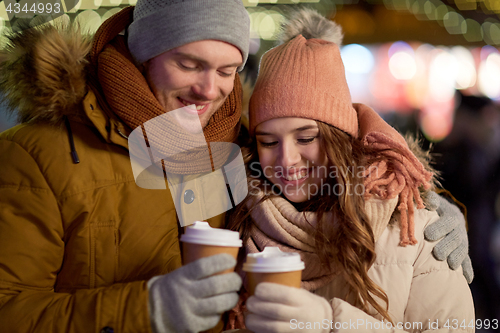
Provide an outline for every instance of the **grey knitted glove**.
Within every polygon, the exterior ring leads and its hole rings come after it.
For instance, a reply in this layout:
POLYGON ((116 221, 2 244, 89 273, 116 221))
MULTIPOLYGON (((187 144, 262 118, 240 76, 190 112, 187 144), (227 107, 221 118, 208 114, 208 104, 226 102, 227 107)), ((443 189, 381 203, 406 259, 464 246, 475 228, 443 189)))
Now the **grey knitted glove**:
POLYGON ((236 305, 239 298, 237 292, 241 288, 242 281, 238 274, 232 273, 213 275, 235 266, 236 260, 227 254, 220 254, 214 256, 203 258, 182 267, 168 274, 152 278, 148 281, 149 297, 149 311, 153 333, 171 333, 198 332, 210 329, 216 325, 220 319, 221 314, 231 309, 236 305))
POLYGON ((433 253, 437 260, 443 260, 447 259, 448 264, 451 269, 455 270, 461 265, 466 279, 469 284, 472 282, 474 275, 470 259, 468 255, 468 240, 464 217, 458 207, 452 204, 445 199, 434 192, 430 192, 427 197, 431 203, 440 202, 436 210, 440 217, 435 223, 430 225, 425 229, 424 234, 425 238, 430 241, 434 241, 443 238, 433 249, 433 253))
POLYGON ((249 312, 246 316, 245 321, 247 328, 254 332, 262 333, 287 332, 326 333, 330 332, 330 325, 324 325, 324 322, 330 323, 332 319, 332 308, 327 300, 304 289, 291 287, 273 283, 259 283, 256 288, 254 295, 248 298, 246 305, 249 312), (321 323, 320 327, 314 324, 314 330, 310 327, 301 327, 298 323, 307 323, 321 323))

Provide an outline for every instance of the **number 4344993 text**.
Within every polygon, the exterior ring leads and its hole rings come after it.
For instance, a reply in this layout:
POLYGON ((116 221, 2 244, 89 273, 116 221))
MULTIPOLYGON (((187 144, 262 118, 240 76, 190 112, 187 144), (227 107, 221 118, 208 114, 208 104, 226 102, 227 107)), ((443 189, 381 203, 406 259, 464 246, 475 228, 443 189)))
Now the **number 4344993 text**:
POLYGON ((7 13, 13 13, 18 14, 22 12, 28 14, 28 13, 37 14, 50 14, 54 13, 57 14, 61 12, 61 4, 57 2, 53 4, 51 3, 39 3, 35 4, 35 3, 31 4, 25 3, 22 7, 20 3, 9 3, 6 8, 7 13))

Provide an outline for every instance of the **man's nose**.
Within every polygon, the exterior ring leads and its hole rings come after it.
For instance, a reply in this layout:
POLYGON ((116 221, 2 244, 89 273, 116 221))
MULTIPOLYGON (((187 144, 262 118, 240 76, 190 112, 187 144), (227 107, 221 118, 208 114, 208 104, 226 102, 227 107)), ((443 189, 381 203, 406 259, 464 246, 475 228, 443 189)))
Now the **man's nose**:
POLYGON ((205 71, 200 74, 197 83, 193 85, 192 89, 195 94, 199 96, 205 100, 212 100, 216 99, 218 95, 217 88, 216 79, 216 75, 215 71, 205 71))

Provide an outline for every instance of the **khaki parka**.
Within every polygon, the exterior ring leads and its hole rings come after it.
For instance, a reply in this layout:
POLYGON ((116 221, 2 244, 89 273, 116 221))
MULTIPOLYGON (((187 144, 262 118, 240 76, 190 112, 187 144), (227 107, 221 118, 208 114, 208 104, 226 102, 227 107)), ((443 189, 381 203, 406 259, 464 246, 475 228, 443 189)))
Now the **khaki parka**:
MULTIPOLYGON (((151 332, 148 310, 148 292, 146 283, 151 277, 173 271, 181 265, 178 222, 171 191, 140 188, 136 185, 127 148, 126 127, 117 119, 104 112, 91 87, 84 85, 80 96, 73 80, 39 71, 34 74, 28 71, 40 65, 39 49, 54 47, 57 58, 75 63, 61 64, 60 68, 81 67, 80 82, 85 76, 81 62, 89 47, 72 48, 56 34, 47 35, 43 29, 38 34, 25 37, 36 39, 2 54, 2 62, 8 54, 9 71, 20 71, 6 75, 3 70, 2 88, 13 106, 17 106, 24 122, 0 134, 0 333, 27 332, 105 332, 124 333, 151 332), (53 108, 54 104, 40 105, 40 90, 28 91, 32 83, 23 84, 23 80, 32 80, 34 75, 36 84, 48 84, 53 93, 51 103, 56 99, 63 111, 53 108), (70 103, 60 96, 69 96, 78 101, 69 114, 63 103, 70 103), (71 153, 73 143, 80 162, 75 164, 71 153), (16 67, 16 57, 21 57, 21 66, 16 67), (54 113, 47 118, 45 108, 54 113), (63 123, 67 116, 68 124, 63 123)), ((199 191, 214 191, 188 178, 176 183, 196 184, 199 191)), ((223 215, 208 219, 212 226, 222 227, 223 215)), ((72 42, 80 40, 80 36, 68 36, 72 42)), ((178 187, 177 191, 180 195, 186 188, 178 187)))

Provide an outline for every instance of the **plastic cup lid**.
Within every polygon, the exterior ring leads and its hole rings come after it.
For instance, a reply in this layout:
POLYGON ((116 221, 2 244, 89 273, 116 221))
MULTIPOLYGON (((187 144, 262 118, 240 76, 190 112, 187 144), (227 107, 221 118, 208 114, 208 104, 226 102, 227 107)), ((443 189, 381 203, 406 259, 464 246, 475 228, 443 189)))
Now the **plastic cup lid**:
POLYGON ((246 261, 243 265, 243 271, 263 273, 280 272, 286 272, 302 270, 305 268, 305 264, 301 259, 299 254, 294 252, 283 252, 277 247, 266 247, 261 253, 252 253, 247 255, 246 261))
POLYGON ((181 236, 180 240, 183 242, 196 244, 217 246, 234 247, 242 247, 242 241, 239 237, 239 233, 237 231, 233 231, 225 229, 213 228, 206 222, 197 221, 193 224, 186 228, 185 233, 181 236))

